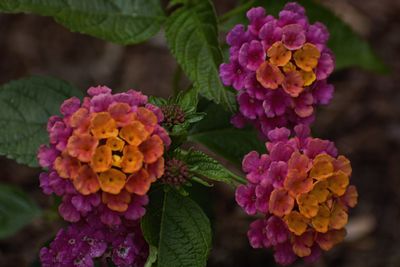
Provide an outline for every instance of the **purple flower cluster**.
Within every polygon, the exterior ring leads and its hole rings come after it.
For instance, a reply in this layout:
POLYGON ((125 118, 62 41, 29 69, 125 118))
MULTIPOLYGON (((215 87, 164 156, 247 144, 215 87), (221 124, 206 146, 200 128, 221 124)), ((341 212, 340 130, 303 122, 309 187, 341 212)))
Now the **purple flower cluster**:
POLYGON ((266 14, 264 9, 260 7, 250 9, 247 14, 250 23, 247 28, 240 24, 235 26, 228 34, 226 39, 230 49, 230 61, 220 65, 220 77, 225 86, 231 86, 238 91, 237 99, 239 106, 239 113, 232 118, 232 123, 239 128, 243 127, 246 123, 250 123, 259 129, 263 136, 267 136, 268 132, 276 127, 291 127, 300 123, 309 125, 314 119, 315 106, 328 104, 331 100, 334 89, 332 85, 327 83, 326 79, 332 72, 334 68, 334 56, 326 44, 329 34, 325 26, 318 22, 310 24, 305 14, 305 9, 296 3, 288 3, 280 13, 278 19, 266 14))
POLYGON ((123 223, 113 227, 109 227, 103 224, 94 216, 91 216, 86 219, 70 225, 65 229, 60 229, 54 240, 49 246, 41 249, 40 254, 41 263, 43 267, 62 267, 66 266, 89 267, 94 267, 94 259, 99 258, 112 260, 115 265, 120 267, 137 266, 143 266, 148 256, 148 246, 143 237, 141 232, 139 223, 135 221, 124 220, 123 223))

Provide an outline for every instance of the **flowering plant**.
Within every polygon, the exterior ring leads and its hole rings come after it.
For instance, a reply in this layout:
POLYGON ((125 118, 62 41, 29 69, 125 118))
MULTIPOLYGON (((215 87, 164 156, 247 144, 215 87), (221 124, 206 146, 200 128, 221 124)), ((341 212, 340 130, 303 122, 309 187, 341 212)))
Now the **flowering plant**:
POLYGON ((174 80, 174 94, 167 99, 146 95, 137 89, 115 90, 103 85, 90 87, 84 92, 63 81, 54 78, 34 76, 4 84, 0 90, 0 124, 0 153, 22 164, 44 168, 37 180, 41 189, 54 203, 43 212, 21 193, 17 193, 7 186, 0 186, 0 218, 4 209, 6 221, 13 222, 0 227, 0 238, 10 236, 32 220, 58 220, 64 223, 50 242, 42 246, 38 254, 41 266, 121 266, 196 267, 206 266, 211 246, 211 223, 205 210, 209 210, 209 199, 197 201, 195 192, 200 187, 212 187, 218 183, 224 183, 236 189, 236 203, 249 215, 258 217, 249 225, 248 238, 252 248, 272 248, 276 263, 287 266, 302 257, 307 262, 314 261, 344 239, 350 210, 357 205, 358 191, 350 182, 352 171, 350 160, 339 154, 333 142, 312 136, 310 129, 320 106, 330 104, 335 88, 327 81, 336 67, 379 65, 375 62, 363 62, 364 56, 356 53, 352 59, 345 58, 340 50, 347 43, 365 45, 348 27, 326 9, 310 0, 304 1, 306 8, 295 2, 277 1, 250 1, 217 18, 213 3, 207 0, 171 0, 165 10, 158 0, 136 0, 111 2, 106 0, 80 1, 54 1, 0 0, 0 11, 10 13, 28 12, 51 17, 71 30, 124 45, 146 41, 164 27, 167 45, 179 64, 174 80), (180 83, 184 72, 190 81, 188 89, 182 90, 180 83), (226 43, 219 44, 218 25, 226 36, 226 43), (338 36, 329 33, 331 27, 337 27, 343 34, 338 36), (308 17, 305 9, 315 11, 308 17), (242 165, 242 172, 232 167, 242 165))

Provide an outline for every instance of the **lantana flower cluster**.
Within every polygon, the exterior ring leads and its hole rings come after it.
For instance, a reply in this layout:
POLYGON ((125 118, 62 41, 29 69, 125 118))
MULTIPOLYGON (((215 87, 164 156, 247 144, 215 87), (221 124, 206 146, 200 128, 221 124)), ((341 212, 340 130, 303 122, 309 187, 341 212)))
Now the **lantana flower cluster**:
POLYGON ((42 248, 40 252, 41 266, 46 267, 85 266, 83 267, 95 266, 94 259, 102 257, 105 262, 109 257, 116 266, 144 266, 149 253, 148 245, 144 239, 138 221, 131 221, 125 220, 123 223, 113 227, 109 227, 101 223, 96 216, 92 216, 83 221, 72 224, 65 229, 61 229, 57 234, 53 242, 47 247, 42 248))
MULTIPOLYGON (((63 198, 58 211, 65 220, 77 224, 69 227, 73 230, 61 231, 49 250, 45 250, 42 255, 54 255, 53 261, 58 262, 58 257, 64 253, 76 255, 67 251, 65 246, 56 245, 65 241, 67 236, 74 235, 77 229, 88 223, 88 218, 96 217, 103 226, 97 230, 119 227, 119 229, 128 229, 131 223, 141 218, 145 212, 144 206, 148 203, 147 193, 152 183, 162 176, 164 172, 164 152, 171 142, 167 132, 160 124, 163 120, 163 113, 159 108, 147 102, 147 97, 138 91, 130 90, 124 93, 112 94, 111 89, 104 86, 90 87, 87 92, 89 96, 85 97, 82 102, 78 98, 73 97, 64 101, 60 109, 62 116, 50 116, 47 127, 49 134, 50 146, 40 146, 38 157, 40 165, 48 170, 40 175, 40 185, 46 194, 55 194, 63 198), (51 252, 58 250, 57 255, 51 252)), ((106 237, 98 238, 109 244, 113 240, 106 237)), ((117 228, 112 231, 118 234, 117 228)), ((93 266, 84 264, 79 266, 93 266)), ((46 261, 45 256, 41 260, 46 261)))
POLYGON ((337 154, 337 150, 332 142, 310 137, 310 129, 304 125, 299 125, 294 128, 295 136, 290 139, 290 131, 286 128, 276 128, 268 133, 269 142, 265 143, 269 154, 260 154, 254 151, 246 155, 243 160, 243 167, 248 183, 237 188, 236 195, 237 202, 249 215, 262 214, 263 218, 254 221, 250 226, 248 233, 251 246, 255 248, 266 248, 273 247, 275 251, 275 260, 282 265, 292 264, 298 257, 303 258, 307 261, 312 261, 318 258, 322 250, 328 251, 336 244, 342 241, 345 235, 344 227, 348 220, 348 210, 357 204, 358 193, 354 186, 348 185, 352 170, 349 160, 345 157, 337 154))
POLYGON ((300 123, 309 125, 314 119, 314 111, 316 106, 329 103, 334 90, 333 86, 327 83, 327 79, 334 69, 334 57, 331 51, 326 45, 329 38, 329 34, 326 27, 320 22, 310 24, 305 14, 305 9, 296 3, 288 3, 280 13, 278 19, 266 14, 265 10, 261 7, 252 8, 246 13, 250 23, 247 28, 240 24, 235 26, 228 34, 226 40, 230 48, 229 62, 220 65, 220 77, 225 86, 231 86, 238 91, 237 99, 239 106, 239 113, 232 118, 233 125, 241 128, 248 122, 256 126, 265 137, 269 131, 277 127, 292 127, 300 123))

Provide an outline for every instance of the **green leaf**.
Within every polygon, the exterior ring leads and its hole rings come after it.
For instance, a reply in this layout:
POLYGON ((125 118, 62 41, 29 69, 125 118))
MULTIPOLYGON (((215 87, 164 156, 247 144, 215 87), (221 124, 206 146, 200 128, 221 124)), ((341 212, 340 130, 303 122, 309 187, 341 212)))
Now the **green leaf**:
POLYGON ((41 214, 39 207, 22 192, 18 189, 4 184, 0 184, 0 239, 8 237, 12 235, 22 228, 27 225, 35 218, 41 214))
POLYGON ((142 220, 142 227, 145 238, 152 246, 156 245, 158 250, 158 254, 157 267, 204 267, 211 247, 211 230, 209 220, 199 206, 187 196, 183 196, 174 190, 170 190, 166 193, 161 190, 157 190, 154 194, 150 194, 150 204, 147 209, 147 213, 142 220))
POLYGON ((177 10, 168 18, 166 26, 166 36, 169 47, 184 71, 193 82, 195 86, 204 97, 222 105, 228 110, 234 111, 235 107, 235 101, 234 94, 222 85, 218 72, 218 67, 222 60, 222 56, 218 41, 218 34, 217 23, 214 9, 212 3, 208 0, 202 0, 195 4, 188 4, 177 10))
POLYGON ((71 30, 91 35, 106 40, 121 44, 129 44, 138 43, 146 40, 158 32, 165 19, 159 0, 92 0, 88 1, 76 0, 50 0, 0 0, 0 11, 11 13, 32 13, 45 16, 51 16, 58 22, 71 30))
POLYGON ((159 107, 160 107, 167 104, 168 102, 167 100, 161 97, 151 96, 148 99, 149 103, 150 103, 159 107))
POLYGON ((179 105, 185 113, 190 113, 196 111, 197 105, 199 100, 197 91, 193 88, 183 92, 179 95, 178 96, 178 103, 179 105))
MULTIPOLYGON (((328 45, 334 52, 336 59, 336 70, 344 68, 357 66, 369 70, 383 73, 388 71, 388 69, 376 55, 366 40, 365 40, 357 34, 344 22, 329 10, 312 0, 303 0, 298 2, 306 8, 306 13, 311 23, 318 21, 322 22, 328 27, 330 34, 328 45)), ((259 0, 254 2, 253 6, 261 6, 265 7, 268 13, 277 16, 279 12, 287 2, 293 2, 289 0, 281 0, 267 1, 259 0)), ((224 31, 229 31, 236 23, 248 24, 245 14, 246 10, 239 12, 229 19, 223 24, 224 31)))
POLYGON ((180 4, 184 4, 189 0, 170 0, 168 6, 170 7, 180 4))
POLYGON ((148 195, 150 199, 149 204, 146 209, 146 214, 141 220, 141 226, 144 238, 149 244, 158 248, 159 239, 160 235, 159 231, 160 231, 161 218, 163 210, 163 203, 164 193, 162 185, 157 187, 152 187, 148 195))
POLYGON ((235 184, 234 180, 239 177, 227 169, 221 164, 217 161, 201 151, 193 150, 188 152, 185 162, 191 167, 191 172, 198 176, 205 177, 211 180, 222 182, 230 184, 235 184))
POLYGON ((61 103, 66 99, 72 96, 82 97, 82 92, 63 81, 52 78, 44 77, 33 77, 24 79, 13 81, 0 87, 0 154, 15 160, 19 163, 26 164, 33 167, 38 166, 36 156, 40 144, 44 144, 48 143, 48 134, 46 130, 47 121, 50 116, 58 114, 61 103))
POLYGON ((157 255, 158 251, 157 252, 157 247, 150 245, 149 246, 149 255, 144 266, 145 267, 151 267, 153 266, 157 259, 157 255))
POLYGON ((240 167, 243 156, 251 151, 255 150, 259 152, 265 152, 265 147, 263 142, 259 138, 256 132, 252 129, 235 129, 230 123, 230 113, 224 111, 218 106, 214 104, 210 104, 204 111, 207 115, 203 120, 193 126, 188 136, 189 141, 200 143, 208 148, 215 153, 223 157, 239 167, 240 167))

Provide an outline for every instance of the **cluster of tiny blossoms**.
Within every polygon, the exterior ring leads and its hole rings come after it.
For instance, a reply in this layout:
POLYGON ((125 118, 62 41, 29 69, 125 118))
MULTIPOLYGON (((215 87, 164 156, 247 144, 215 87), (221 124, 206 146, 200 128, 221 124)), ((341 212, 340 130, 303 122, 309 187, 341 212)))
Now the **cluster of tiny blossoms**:
POLYGON ((55 267, 76 266, 87 267, 95 266, 93 259, 98 258, 103 256, 105 261, 109 257, 116 266, 144 266, 148 256, 148 246, 143 237, 138 221, 129 221, 127 220, 123 223, 113 227, 109 227, 103 224, 95 217, 88 217, 87 220, 72 224, 65 229, 61 229, 57 234, 54 240, 49 247, 42 248, 40 252, 41 266, 46 267, 55 267))
POLYGON ((220 66, 220 76, 223 83, 239 91, 237 98, 239 106, 239 113, 232 118, 232 123, 241 129, 248 121, 258 128, 263 135, 267 136, 269 131, 277 127, 292 127, 300 123, 309 125, 314 119, 314 110, 317 105, 328 104, 331 100, 334 89, 326 80, 334 68, 334 56, 326 44, 330 34, 322 23, 309 24, 304 8, 296 3, 288 3, 280 13, 278 19, 266 14, 262 7, 252 8, 246 13, 250 22, 247 28, 243 25, 236 25, 228 34, 226 39, 230 49, 229 63, 225 63, 220 66))
POLYGON ((237 187, 236 196, 237 203, 249 214, 253 215, 260 212, 264 217, 251 223, 248 235, 251 246, 255 248, 264 248, 273 247, 275 251, 275 260, 282 265, 292 264, 299 256, 307 261, 312 261, 318 258, 322 250, 329 250, 336 244, 342 241, 345 235, 344 227, 348 220, 348 209, 356 205, 358 194, 355 186, 349 186, 349 179, 352 171, 349 160, 343 156, 338 156, 336 148, 332 142, 310 137, 308 127, 304 125, 297 125, 294 130, 296 135, 289 139, 290 131, 286 128, 276 128, 268 133, 269 142, 265 143, 269 154, 260 155, 254 151, 246 155, 243 160, 243 169, 247 176, 248 184, 237 187))
MULTIPOLYGON (((47 129, 49 133, 50 145, 40 147, 38 157, 40 165, 48 170, 40 175, 40 185, 46 194, 55 194, 63 198, 58 210, 65 220, 73 223, 66 232, 62 229, 49 249, 43 249, 41 256, 43 264, 47 262, 49 266, 66 266, 61 263, 69 260, 77 266, 92 266, 92 261, 86 262, 87 257, 98 257, 99 252, 86 254, 81 252, 75 254, 70 251, 68 245, 61 245, 61 243, 71 240, 79 241, 82 246, 91 235, 104 235, 100 239, 102 243, 110 243, 114 248, 118 238, 109 238, 116 235, 128 233, 132 223, 142 217, 145 212, 144 206, 148 203, 147 193, 151 184, 164 174, 164 150, 169 146, 171 141, 166 130, 159 125, 163 120, 163 114, 159 108, 146 102, 148 98, 139 92, 131 90, 124 93, 112 94, 110 89, 103 86, 88 88, 88 96, 81 101, 75 97, 65 100, 60 109, 62 116, 52 116, 48 122, 47 129), (92 223, 97 220, 101 225, 96 228, 92 223), (103 231, 110 228, 108 235, 103 231)), ((116 260, 115 264, 122 266, 132 264, 133 256, 127 252, 125 256, 132 261, 119 264, 123 260, 116 260)), ((133 238, 120 241, 133 244, 133 238)), ((132 251, 138 246, 131 246, 132 251)))

